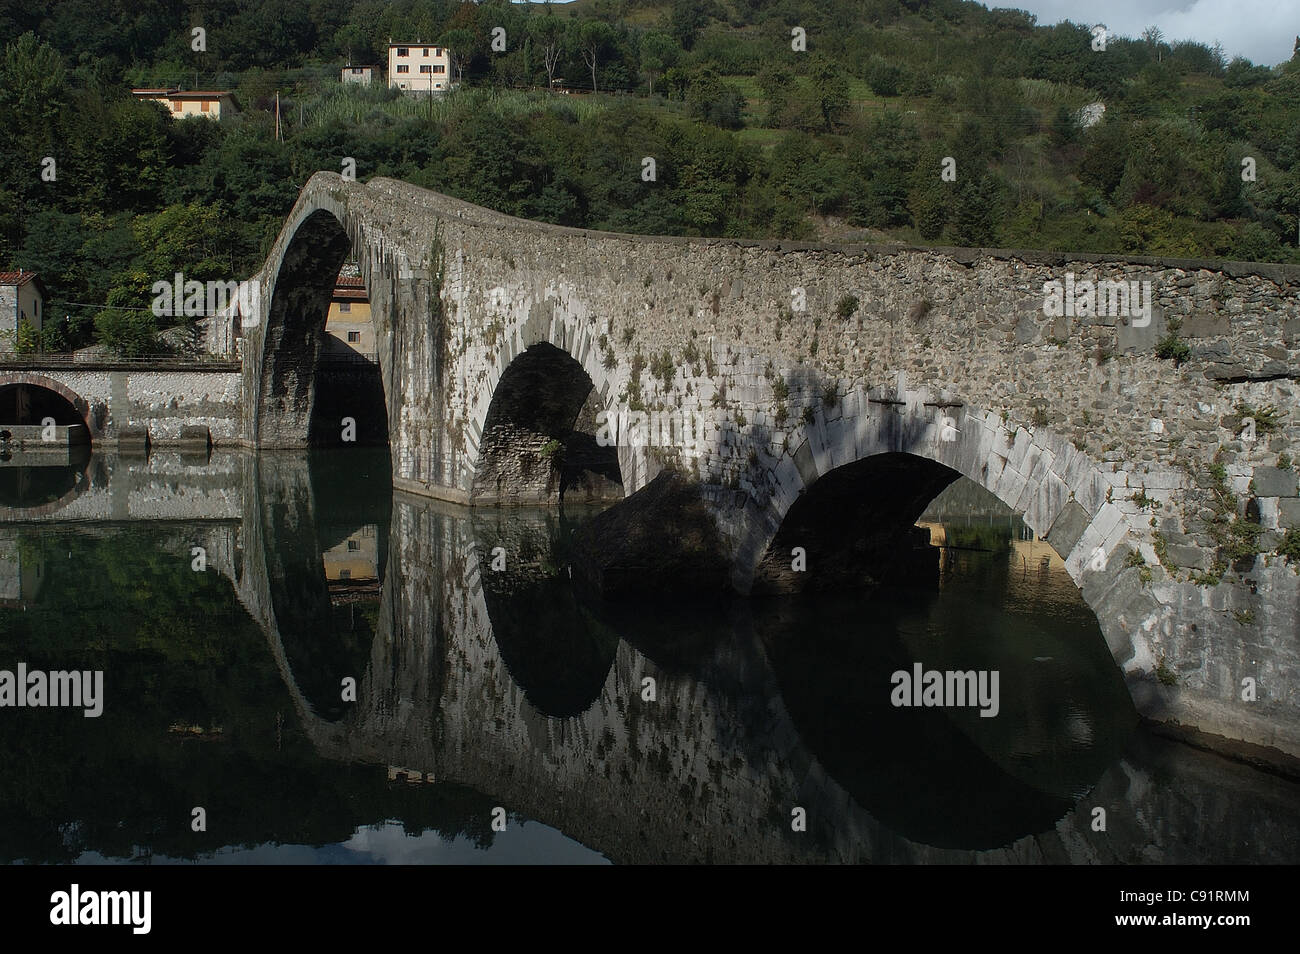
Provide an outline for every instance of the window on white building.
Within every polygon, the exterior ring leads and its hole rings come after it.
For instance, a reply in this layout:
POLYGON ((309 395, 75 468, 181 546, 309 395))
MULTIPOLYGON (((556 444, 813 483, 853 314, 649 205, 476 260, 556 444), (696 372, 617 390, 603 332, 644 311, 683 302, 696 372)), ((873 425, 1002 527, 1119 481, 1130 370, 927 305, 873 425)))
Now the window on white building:
POLYGON ((399 57, 405 57, 409 55, 408 48, 404 47, 398 47, 396 55, 399 57))
POLYGON ((423 74, 428 74, 432 72, 432 67, 429 65, 420 65, 420 72, 423 74))
POLYGON ((398 65, 396 69, 398 73, 409 73, 409 65, 398 65))

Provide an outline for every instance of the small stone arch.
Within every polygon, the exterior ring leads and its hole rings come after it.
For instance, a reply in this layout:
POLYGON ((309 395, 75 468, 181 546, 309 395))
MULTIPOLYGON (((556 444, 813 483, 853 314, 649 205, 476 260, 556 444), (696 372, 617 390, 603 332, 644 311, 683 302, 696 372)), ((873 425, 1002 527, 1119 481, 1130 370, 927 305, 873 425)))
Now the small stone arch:
POLYGON ((99 431, 96 425, 95 416, 90 413, 90 404, 83 397, 61 382, 46 375, 34 372, 25 371, 10 373, 0 373, 0 389, 12 386, 23 385, 42 388, 55 393, 72 407, 93 436, 98 436, 99 431))
MULTIPOLYGON (((506 333, 505 343, 497 351, 483 387, 476 393, 470 409, 471 425, 467 434, 467 449, 471 463, 469 478, 470 500, 500 499, 491 485, 499 462, 493 459, 502 449, 494 447, 494 424, 507 388, 533 365, 539 370, 546 361, 552 370, 572 372, 574 389, 582 384, 577 375, 591 383, 590 393, 583 394, 576 407, 564 407, 577 415, 584 399, 599 410, 614 412, 611 401, 616 392, 616 377, 598 358, 597 336, 589 323, 551 314, 551 308, 533 306, 528 311, 528 317, 516 322, 506 333)), ((648 481, 649 463, 643 449, 621 445, 617 449, 618 474, 625 495, 630 494, 648 481)), ((574 404, 574 396, 569 394, 567 405, 574 404)))

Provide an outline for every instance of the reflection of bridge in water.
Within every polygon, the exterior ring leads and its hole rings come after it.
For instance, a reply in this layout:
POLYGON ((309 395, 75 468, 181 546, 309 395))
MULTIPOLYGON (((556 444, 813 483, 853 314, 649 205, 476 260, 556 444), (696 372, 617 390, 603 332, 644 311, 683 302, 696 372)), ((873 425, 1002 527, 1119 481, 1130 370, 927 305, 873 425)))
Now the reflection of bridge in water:
MULTIPOLYGON (((487 793, 508 809, 547 824, 617 861, 805 861, 942 862, 1292 861, 1299 836, 1287 784, 1238 768, 1215 757, 1139 737, 1126 756, 1075 759, 1052 792, 1037 790, 1021 766, 947 714, 937 713, 929 735, 944 752, 899 754, 888 743, 900 711, 844 704, 872 719, 860 726, 862 756, 852 765, 808 721, 811 694, 800 673, 801 645, 771 633, 762 608, 740 602, 727 610, 664 606, 652 622, 578 599, 551 541, 561 517, 552 512, 480 512, 400 493, 389 503, 345 505, 349 490, 315 478, 305 456, 237 457, 226 487, 240 494, 230 517, 178 533, 176 543, 205 545, 210 567, 232 580, 239 599, 262 629, 308 736, 320 754, 335 761, 376 763, 487 793), (337 635, 324 558, 359 527, 375 526, 380 595, 373 630, 337 635), (942 811, 984 813, 985 844, 961 844, 942 811), (914 825, 903 802, 920 802, 934 809, 930 827, 914 825), (341 679, 357 678, 357 703, 340 702, 341 679), (505 573, 488 571, 493 546, 508 553, 505 573), (808 832, 791 831, 791 809, 807 809, 808 832), (1107 809, 1107 832, 1092 831, 1094 806, 1107 809), (644 679, 655 679, 656 699, 643 698, 644 679)), ((831 675, 824 694, 851 692, 831 675)))

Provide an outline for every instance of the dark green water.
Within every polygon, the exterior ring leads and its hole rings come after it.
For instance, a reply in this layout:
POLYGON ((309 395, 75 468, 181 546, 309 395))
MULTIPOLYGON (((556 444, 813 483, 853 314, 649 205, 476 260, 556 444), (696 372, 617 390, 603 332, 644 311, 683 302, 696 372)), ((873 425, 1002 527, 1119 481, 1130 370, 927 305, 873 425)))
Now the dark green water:
POLYGON ((386 452, 337 451, 300 455, 223 455, 199 464, 163 454, 135 461, 97 456, 74 473, 6 474, 0 509, 0 670, 103 670, 104 714, 86 719, 80 709, 0 707, 0 858, 7 862, 391 863, 744 861, 1005 862, 1295 862, 1300 856, 1300 790, 1293 784, 1139 730, 1125 686, 1091 613, 1046 545, 1028 539, 1017 521, 972 511, 928 515, 950 546, 936 554, 937 578, 867 594, 690 603, 603 604, 577 591, 568 571, 568 540, 587 515, 576 510, 468 510, 392 492, 386 452), (998 673, 997 716, 983 717, 978 706, 904 707, 891 703, 892 675, 923 668, 998 673))

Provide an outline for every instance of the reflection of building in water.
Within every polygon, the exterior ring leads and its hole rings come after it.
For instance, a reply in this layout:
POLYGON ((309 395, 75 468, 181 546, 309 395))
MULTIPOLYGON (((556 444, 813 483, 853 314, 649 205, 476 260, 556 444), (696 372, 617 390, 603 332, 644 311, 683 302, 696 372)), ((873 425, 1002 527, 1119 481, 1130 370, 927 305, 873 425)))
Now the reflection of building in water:
POLYGON ((387 775, 388 781, 404 781, 411 784, 435 783, 435 776, 433 772, 426 773, 417 770, 390 764, 387 768, 387 775))
POLYGON ((0 552, 0 608, 25 609, 36 600, 45 577, 44 557, 29 552, 26 557, 16 541, 6 541, 0 552))
POLYGON ((1060 555, 1026 525, 1019 515, 982 487, 963 477, 951 485, 935 498, 917 521, 917 526, 929 532, 931 545, 944 549, 941 564, 941 586, 970 571, 976 562, 992 560, 1004 568, 1006 593, 1009 599, 1079 603, 1081 599, 1060 555))
POLYGON ((350 599, 379 594, 378 527, 372 523, 356 529, 338 544, 324 551, 322 556, 327 582, 332 602, 346 602, 350 599))

